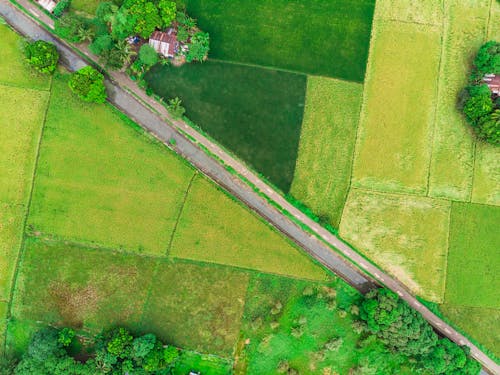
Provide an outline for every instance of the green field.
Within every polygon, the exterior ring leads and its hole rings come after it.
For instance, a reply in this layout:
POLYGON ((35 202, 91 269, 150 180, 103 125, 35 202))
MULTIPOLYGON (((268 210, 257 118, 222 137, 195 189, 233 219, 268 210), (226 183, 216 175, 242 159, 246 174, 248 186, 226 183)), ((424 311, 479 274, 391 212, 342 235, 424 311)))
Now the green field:
POLYGON ((373 260, 384 269, 400 280, 416 294, 434 302, 442 302, 445 288, 446 267, 448 243, 448 233, 450 202, 418 197, 368 192, 356 189, 351 189, 344 211, 340 227, 340 235, 373 260))
POLYGON ((132 125, 106 106, 84 104, 68 90, 65 77, 60 77, 55 80, 41 147, 32 207, 29 223, 34 231, 88 243, 95 243, 112 248, 122 248, 135 251, 161 255, 166 253, 168 242, 182 204, 184 194, 194 171, 179 159, 162 147, 158 142, 140 134, 132 125))
POLYGON ((179 68, 157 65, 146 75, 146 79, 155 92, 166 99, 177 97, 181 98, 187 110, 187 116, 205 131, 226 147, 267 177, 283 191, 288 192, 293 177, 303 114, 304 99, 306 88, 306 77, 302 75, 239 65, 211 61, 201 64, 188 64, 179 68))
POLYGON ((238 366, 245 369, 248 375, 276 374, 280 362, 287 361, 290 367, 298 370, 300 374, 351 374, 356 368, 360 373, 381 374, 410 374, 402 358, 385 352, 380 345, 372 340, 368 340, 361 344, 360 335, 354 331, 352 325, 355 318, 351 311, 358 301, 360 296, 357 292, 340 281, 327 284, 313 284, 283 279, 277 279, 262 275, 252 278, 249 289, 249 297, 246 304, 241 338, 247 342, 240 354, 241 361, 238 366), (325 344, 333 339, 340 339, 341 344, 338 350, 325 350, 325 344), (281 309, 275 308, 279 302, 281 309))
POLYGON ((441 25, 443 18, 443 1, 429 0, 378 0, 376 7, 374 17, 375 20, 398 21, 418 24, 441 25))
POLYGON ((485 40, 490 1, 486 0, 468 2, 449 0, 446 4, 446 17, 444 25, 443 38, 443 49, 439 85, 439 99, 437 107, 435 132, 429 178, 429 195, 435 197, 449 198, 454 200, 469 201, 471 193, 474 163, 474 138, 468 125, 456 106, 458 94, 466 84, 471 62, 479 47, 485 40))
POLYGON ((319 216, 325 219, 334 227, 338 227, 349 187, 353 155, 361 103, 363 87, 359 84, 317 77, 308 77, 306 100, 298 157, 292 186, 290 194, 308 206, 319 216))
POLYGON ((91 15, 94 15, 97 8, 99 4, 102 0, 72 0, 70 6, 72 10, 83 12, 87 13, 91 15))
POLYGON ((243 0, 205 1, 201 0, 181 0, 186 3, 188 13, 198 19, 200 27, 210 33, 211 39, 210 57, 218 59, 281 68, 316 75, 335 77, 358 82, 363 82, 374 6, 374 0, 260 0, 251 2, 243 0))
POLYGON ((450 245, 447 279, 446 300, 448 304, 478 307, 500 308, 500 280, 498 276, 500 272, 500 264, 498 260, 498 249, 500 249, 500 233, 497 226, 500 221, 500 211, 497 207, 464 203, 453 203, 451 214, 450 245))
POLYGON ((327 278, 327 274, 324 269, 315 264, 304 254, 290 242, 273 230, 264 222, 204 178, 196 177, 190 190, 173 239, 170 255, 176 257, 235 266, 273 273, 310 279, 323 280, 327 278))
POLYGON ((471 202, 500 206, 500 163, 498 162, 500 159, 500 148, 491 145, 486 143, 476 143, 473 184, 473 188, 471 198, 471 202))
POLYGON ((434 110, 437 92, 436 88, 441 47, 441 38, 439 29, 433 26, 412 24, 399 22, 377 21, 374 27, 374 33, 365 89, 363 105, 353 173, 353 186, 384 191, 419 193, 426 193, 427 187, 428 167, 431 155, 432 136, 434 123, 434 110))

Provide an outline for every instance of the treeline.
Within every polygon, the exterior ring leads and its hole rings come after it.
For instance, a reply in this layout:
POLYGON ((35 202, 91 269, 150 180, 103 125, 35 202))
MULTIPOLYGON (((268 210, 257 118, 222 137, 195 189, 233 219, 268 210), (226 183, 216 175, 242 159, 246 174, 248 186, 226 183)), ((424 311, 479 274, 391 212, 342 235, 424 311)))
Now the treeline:
POLYGON ((500 96, 493 94, 489 87, 484 81, 485 75, 493 75, 500 76, 500 43, 495 41, 489 41, 480 48, 474 62, 472 71, 469 78, 469 83, 462 95, 461 105, 465 116, 478 138, 495 145, 500 144, 500 96))

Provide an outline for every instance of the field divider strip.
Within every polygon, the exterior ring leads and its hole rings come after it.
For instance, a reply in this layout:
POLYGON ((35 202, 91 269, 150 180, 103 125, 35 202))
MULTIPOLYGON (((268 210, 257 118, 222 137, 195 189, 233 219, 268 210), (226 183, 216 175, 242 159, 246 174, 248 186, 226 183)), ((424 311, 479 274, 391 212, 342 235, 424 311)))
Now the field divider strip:
POLYGON ((16 289, 19 272, 25 252, 26 229, 31 207, 36 176, 40 155, 40 151, 42 143, 46 120, 49 109, 52 96, 52 90, 53 80, 51 77, 50 81, 49 92, 43 117, 39 137, 37 144, 35 160, 34 161, 31 182, 29 188, 28 198, 26 204, 26 211, 23 220, 21 241, 15 263, 13 276, 12 277, 6 316, 6 327, 3 339, 3 352, 6 353, 7 347, 7 338, 8 324, 12 316, 12 307, 15 290, 16 289))
POLYGON ((192 186, 195 179, 198 174, 198 170, 195 170, 195 171, 189 182, 185 192, 184 195, 174 226, 169 241, 168 246, 166 250, 166 254, 164 254, 168 257, 171 250, 171 249, 176 231, 184 209, 188 196, 192 186))

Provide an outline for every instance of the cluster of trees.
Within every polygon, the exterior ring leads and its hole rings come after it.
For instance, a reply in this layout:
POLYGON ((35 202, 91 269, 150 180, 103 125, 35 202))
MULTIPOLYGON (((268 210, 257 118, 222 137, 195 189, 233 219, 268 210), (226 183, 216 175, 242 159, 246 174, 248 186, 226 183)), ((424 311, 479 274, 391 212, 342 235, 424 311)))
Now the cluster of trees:
POLYGON ((500 144, 500 96, 494 97, 490 89, 483 81, 484 75, 489 74, 500 75, 500 43, 495 41, 490 41, 483 45, 480 49, 474 61, 473 69, 469 79, 469 84, 464 91, 462 107, 465 116, 479 138, 495 145, 500 144))
POLYGON ((83 100, 87 102, 100 103, 104 103, 107 97, 106 89, 104 83, 104 76, 98 71, 90 66, 87 66, 73 73, 68 84, 71 90, 83 100))
POLYGON ((24 51, 27 62, 36 70, 41 73, 48 74, 52 74, 56 69, 59 58, 59 54, 54 44, 41 40, 30 42, 29 41, 25 42, 24 47, 24 51))
POLYGON ((439 338, 430 325, 422 316, 394 293, 386 289, 378 289, 367 294, 360 308, 360 317, 366 324, 368 331, 378 337, 391 351, 403 354, 416 360, 419 368, 427 370, 434 374, 467 375, 477 375, 480 371, 480 364, 468 356, 469 352, 468 347, 461 347, 445 338, 439 338))
POLYGON ((46 328, 34 334, 27 350, 18 363, 11 362, 3 365, 0 369, 9 373, 19 375, 46 374, 61 375, 69 374, 76 375, 88 375, 100 373, 133 374, 168 374, 180 355, 177 348, 163 344, 155 335, 151 334, 135 337, 124 328, 118 328, 96 336, 92 341, 93 355, 84 362, 77 361, 69 353, 69 349, 76 340, 75 333, 72 329, 65 328, 60 330, 53 328, 46 328))

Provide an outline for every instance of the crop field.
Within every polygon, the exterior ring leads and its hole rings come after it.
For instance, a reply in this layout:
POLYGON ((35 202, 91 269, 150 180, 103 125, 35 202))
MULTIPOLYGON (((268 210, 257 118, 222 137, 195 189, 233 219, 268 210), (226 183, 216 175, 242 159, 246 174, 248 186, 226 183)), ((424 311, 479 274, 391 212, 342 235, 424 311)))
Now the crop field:
POLYGON ((67 90, 66 79, 62 77, 55 80, 42 143, 33 199, 32 212, 29 221, 34 230, 60 237, 79 241, 97 243, 106 247, 119 248, 160 255, 165 253, 188 185, 194 171, 171 153, 166 152, 157 142, 142 136, 108 107, 104 106, 83 104, 67 90))
POLYGON ((443 10, 442 1, 430 0, 420 0, 416 1, 412 0, 381 0, 377 2, 374 16, 374 20, 399 21, 418 24, 441 25, 443 18, 443 10))
POLYGON ((374 31, 375 35, 373 41, 365 88, 364 99, 353 173, 353 186, 386 191, 417 193, 425 193, 427 188, 428 167, 430 159, 436 97, 437 92, 436 88, 441 47, 439 30, 433 26, 381 21, 377 21, 374 31), (427 51, 423 56, 421 51, 427 51))
POLYGON ((402 359, 396 356, 388 356, 378 344, 370 340, 363 345, 357 345, 360 336, 351 328, 354 320, 353 308, 359 299, 357 292, 340 281, 326 284, 314 284, 286 279, 278 279, 262 275, 252 278, 249 289, 249 297, 246 304, 242 329, 242 338, 248 342, 241 354, 242 362, 238 364, 250 375, 275 374, 280 362, 286 361, 301 374, 346 374, 357 365, 364 364, 374 373, 390 374, 396 371, 400 374, 410 374, 402 359), (325 344, 336 339, 341 346, 336 350, 325 350, 325 344))
POLYGON ((340 227, 340 235, 366 254, 371 259, 402 281, 415 293, 434 302, 442 302, 444 293, 445 283, 448 242, 448 233, 450 202, 418 197, 369 192, 356 189, 351 189, 340 227))
POLYGON ((484 143, 477 143, 475 151, 475 161, 473 182, 473 187, 471 199, 472 202, 500 206, 500 163, 498 162, 500 159, 500 148, 484 143))
POLYGON ((291 70, 315 75, 335 77, 358 82, 363 82, 375 0, 334 0, 330 1, 312 0, 260 0, 254 3, 242 0, 207 1, 199 0, 183 0, 187 6, 187 11, 198 19, 201 28, 209 32, 211 36, 211 48, 210 57, 218 59, 259 65, 291 70))
POLYGON ((500 264, 498 260, 498 250, 500 246, 500 233, 497 226, 500 221, 500 211, 497 207, 464 203, 453 203, 452 208, 450 238, 450 249, 448 261, 448 271, 446 297, 446 302, 450 304, 480 307, 500 308, 500 280, 498 276, 500 272, 500 264))
POLYGON ((268 225, 229 196, 225 194, 204 178, 196 177, 189 192, 173 238, 172 245, 169 255, 176 257, 235 266, 291 276, 319 280, 325 280, 328 276, 324 269, 315 264, 289 241, 281 236, 275 231, 269 229, 268 225))
POLYGON ((319 216, 325 219, 334 227, 338 227, 349 187, 353 155, 361 103, 363 87, 359 84, 318 77, 308 77, 306 100, 298 157, 294 177, 290 194, 308 206, 319 216))
POLYGON ((179 68, 168 66, 156 66, 145 76, 154 92, 167 99, 179 96, 187 110, 187 117, 241 158, 249 163, 258 171, 267 177, 283 191, 288 192, 293 177, 302 121, 306 87, 306 76, 297 74, 219 62, 208 62, 201 64, 185 65, 179 68))

